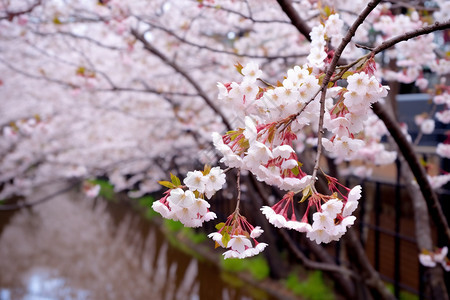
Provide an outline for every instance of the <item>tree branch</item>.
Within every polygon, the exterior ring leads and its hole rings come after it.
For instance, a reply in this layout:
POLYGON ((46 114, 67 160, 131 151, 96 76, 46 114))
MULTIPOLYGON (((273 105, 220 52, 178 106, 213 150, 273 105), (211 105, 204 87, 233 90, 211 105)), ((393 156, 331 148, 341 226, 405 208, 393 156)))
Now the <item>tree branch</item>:
POLYGON ((243 13, 239 11, 234 10, 220 6, 215 5, 211 5, 204 3, 202 3, 202 7, 211 9, 215 10, 219 10, 240 16, 242 18, 247 19, 253 22, 254 23, 273 23, 292 24, 288 21, 282 20, 265 20, 259 19, 259 20, 254 18, 250 15, 246 15, 243 13))
POLYGON ((8 205, 0 205, 0 211, 7 211, 18 210, 24 208, 30 207, 46 202, 59 195, 67 192, 74 188, 76 186, 80 184, 80 183, 79 179, 73 183, 67 186, 62 189, 55 192, 47 196, 41 198, 35 201, 31 202, 20 203, 8 205))
POLYGON ((374 291, 377 292, 379 297, 374 298, 377 299, 381 296, 381 299, 390 299, 395 300, 395 296, 390 293, 385 284, 381 279, 378 272, 373 268, 353 228, 349 228, 347 232, 344 237, 347 245, 351 253, 353 258, 351 262, 352 264, 357 266, 365 283, 369 287, 374 291))
POLYGON ((287 16, 288 16, 292 23, 303 36, 311 43, 311 39, 310 35, 311 29, 301 18, 293 6, 291 0, 277 0, 278 3, 287 16))
POLYGON ((385 41, 381 44, 372 50, 373 55, 374 55, 382 51, 387 49, 400 42, 409 40, 409 39, 433 32, 435 31, 449 29, 450 27, 450 19, 445 22, 436 22, 432 25, 426 26, 413 31, 408 32, 399 36, 395 37, 385 41))
POLYGON ((400 151, 406 160, 420 188, 421 192, 427 203, 428 208, 437 226, 439 231, 443 232, 446 237, 448 243, 450 243, 450 229, 438 199, 436 195, 432 189, 426 176, 426 174, 417 157, 412 146, 408 141, 395 120, 389 115, 384 107, 379 103, 375 103, 372 108, 374 112, 384 123, 398 146, 400 151))
MULTIPOLYGON (((420 191, 418 186, 414 182, 414 177, 410 169, 407 165, 403 156, 399 154, 400 168, 400 172, 406 188, 406 190, 412 200, 415 226, 415 233, 418 249, 420 251, 425 249, 429 251, 433 251, 433 244, 429 218, 430 216, 426 201, 420 191)), ((446 290, 444 278, 442 273, 442 269, 439 265, 433 268, 427 268, 423 275, 427 280, 428 283, 425 289, 425 295, 433 295, 431 299, 441 299, 443 300, 448 299, 448 294, 446 290)), ((391 138, 390 141, 394 144, 391 138)))
POLYGON ((142 34, 138 33, 135 29, 131 29, 131 33, 137 40, 141 41, 144 46, 144 48, 159 58, 165 63, 186 79, 193 87, 197 91, 199 95, 212 110, 219 116, 220 116, 223 122, 229 131, 233 129, 231 125, 225 116, 215 105, 209 98, 197 82, 187 73, 179 66, 174 62, 169 60, 164 54, 154 47, 149 43, 147 41, 142 34))
POLYGON ((210 51, 215 53, 219 53, 239 57, 244 57, 254 59, 265 59, 269 60, 280 59, 296 58, 305 57, 309 54, 303 53, 287 55, 255 55, 242 53, 238 53, 231 51, 224 50, 218 49, 213 48, 206 45, 200 45, 190 41, 185 38, 178 35, 172 31, 162 26, 156 25, 156 24, 145 21, 145 23, 150 25, 155 28, 165 32, 178 40, 183 43, 199 49, 210 51))

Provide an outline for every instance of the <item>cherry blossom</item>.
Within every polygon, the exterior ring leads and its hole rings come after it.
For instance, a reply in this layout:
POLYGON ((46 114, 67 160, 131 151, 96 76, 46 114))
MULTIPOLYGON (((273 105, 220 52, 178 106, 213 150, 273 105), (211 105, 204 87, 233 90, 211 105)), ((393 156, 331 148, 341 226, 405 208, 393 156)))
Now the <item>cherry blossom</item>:
POLYGON ((450 158, 450 144, 439 143, 437 146, 436 151, 436 153, 442 157, 446 158, 450 158))
POLYGON ((419 255, 419 260, 422 265, 428 267, 434 267, 439 264, 444 268, 447 272, 450 271, 450 261, 447 257, 448 251, 448 247, 444 246, 446 247, 436 249, 434 252, 427 251, 423 251, 419 255))
POLYGON ((264 232, 259 226, 253 227, 237 210, 228 217, 226 223, 220 223, 215 227, 219 230, 210 234, 207 236, 215 241, 217 245, 230 250, 228 250, 223 253, 224 259, 231 258, 240 258, 240 259, 256 255, 263 251, 267 245, 266 243, 261 243, 255 240, 264 232))
POLYGON ((101 188, 100 185, 86 182, 83 186, 83 191, 89 199, 90 198, 94 198, 98 196, 100 192, 101 188))

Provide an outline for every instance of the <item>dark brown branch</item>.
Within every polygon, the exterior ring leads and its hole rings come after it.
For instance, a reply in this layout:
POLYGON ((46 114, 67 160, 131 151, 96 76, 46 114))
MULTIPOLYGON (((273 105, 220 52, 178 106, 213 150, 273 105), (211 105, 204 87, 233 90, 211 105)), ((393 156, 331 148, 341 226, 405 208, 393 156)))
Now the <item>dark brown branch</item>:
POLYGON ((408 32, 399 36, 395 37, 385 41, 381 44, 372 50, 372 52, 374 55, 391 47, 396 44, 400 42, 405 41, 418 36, 430 33, 435 31, 449 29, 450 27, 450 20, 444 22, 437 22, 432 25, 426 26, 413 31, 408 32))
POLYGON ((27 77, 40 80, 44 80, 64 86, 72 88, 80 88, 80 86, 74 84, 69 82, 66 82, 62 80, 56 78, 52 78, 45 75, 42 75, 42 76, 29 73, 25 71, 19 69, 14 66, 2 58, 0 58, 0 62, 12 70, 27 77))
POLYGON ((351 40, 356 32, 358 28, 364 21, 369 14, 382 0, 372 0, 361 13, 349 29, 347 33, 338 47, 335 52, 332 60, 330 64, 322 85, 322 88, 327 86, 333 73, 342 54, 345 48, 351 40))
POLYGON ((303 252, 299 250, 292 239, 288 236, 287 232, 283 229, 279 229, 278 231, 282 236, 284 240, 288 245, 292 253, 300 260, 301 260, 305 267, 312 269, 325 271, 330 272, 336 272, 342 275, 350 276, 354 278, 358 277, 354 272, 346 268, 331 264, 327 263, 318 262, 310 260, 303 252))
POLYGON ((327 91, 326 86, 323 86, 321 91, 320 104, 319 121, 317 139, 318 137, 317 146, 317 151, 315 159, 313 171, 312 175, 312 179, 314 183, 316 182, 316 178, 317 172, 319 168, 320 160, 322 153, 323 146, 322 141, 322 137, 324 133, 323 128, 324 121, 325 107, 325 99, 326 93, 327 91))
MULTIPOLYGON (((350 246, 353 250, 357 260, 360 262, 360 268, 364 270, 364 274, 362 274, 365 279, 366 284, 369 286, 384 299, 394 299, 393 295, 389 293, 384 284, 377 273, 370 264, 359 241, 357 241, 356 236, 350 229, 347 234, 350 246)), ((347 33, 338 47, 328 68, 320 90, 324 90, 330 81, 331 77, 335 70, 338 62, 345 48, 351 40, 359 26, 363 23, 366 18, 370 13, 382 0, 372 0, 360 14, 353 24, 352 24, 347 33)), ((306 34, 304 32, 299 30, 302 34, 306 34)))
POLYGON ((293 6, 291 0, 277 0, 278 3, 287 16, 288 16, 292 23, 297 29, 307 40, 311 42, 310 31, 311 33, 311 28, 302 20, 293 6))
POLYGON ((375 299, 390 299, 395 300, 395 297, 389 291, 386 287, 385 283, 381 279, 378 272, 373 268, 353 228, 350 228, 344 236, 345 241, 350 253, 351 257, 353 258, 351 262, 352 264, 357 266, 360 272, 360 277, 366 284, 370 288, 377 294, 375 299))
POLYGON ((74 188, 76 186, 80 184, 80 181, 77 180, 77 181, 67 186, 66 187, 51 194, 35 201, 31 202, 27 202, 8 205, 0 205, 0 211, 12 211, 34 206, 48 201, 59 195, 67 192, 74 188))
MULTIPOLYGON (((425 249, 429 251, 434 251, 430 223, 430 216, 428 207, 418 185, 414 183, 414 177, 408 165, 407 165, 403 156, 399 154, 400 168, 401 168, 400 173, 407 192, 412 200, 414 217, 416 239, 419 252, 425 249)), ((426 278, 427 286, 425 290, 425 295, 432 295, 431 299, 440 299, 445 300, 449 297, 446 290, 441 266, 439 265, 433 268, 426 268, 422 277, 426 278)), ((394 143, 391 137, 390 141, 393 145, 394 143)))
POLYGON ((28 8, 24 10, 20 11, 12 12, 8 11, 4 12, 6 13, 6 16, 4 16, 0 17, 0 20, 5 19, 9 20, 7 21, 12 21, 15 17, 32 12, 37 6, 41 5, 41 0, 38 0, 28 8))
POLYGON ((374 112, 384 123, 398 146, 400 151, 406 160, 420 188, 421 192, 427 203, 428 208, 433 219, 437 226, 439 231, 444 233, 449 244, 450 242, 450 230, 445 216, 442 210, 442 208, 436 195, 432 189, 426 176, 426 172, 421 165, 417 157, 411 144, 407 140, 396 121, 392 118, 381 104, 375 103, 372 108, 374 112))
POLYGON ((131 29, 132 35, 143 44, 145 49, 156 56, 182 76, 187 80, 198 93, 199 95, 212 110, 220 117, 227 128, 229 130, 233 129, 231 125, 225 116, 216 106, 209 98, 198 83, 187 73, 179 66, 174 62, 172 61, 161 52, 150 44, 147 41, 142 34, 138 33, 135 29, 131 29))

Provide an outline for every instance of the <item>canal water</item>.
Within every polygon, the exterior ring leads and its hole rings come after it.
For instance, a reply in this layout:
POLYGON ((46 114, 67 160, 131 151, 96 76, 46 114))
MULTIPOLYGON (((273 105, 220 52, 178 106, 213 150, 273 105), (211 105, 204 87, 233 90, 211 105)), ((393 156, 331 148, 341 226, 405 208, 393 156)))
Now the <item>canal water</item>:
MULTIPOLYGON (((197 260, 171 246, 157 227, 144 219, 126 204, 108 202, 100 199, 88 199, 82 194, 73 190, 59 195, 41 204, 12 212, 0 211, 0 300, 24 299, 29 300, 72 299, 200 299, 204 300, 219 299, 272 299, 260 291, 244 286, 237 287, 229 284, 218 268, 211 264, 197 260)), ((28 201, 32 201, 52 192, 47 189, 33 195, 28 201)))

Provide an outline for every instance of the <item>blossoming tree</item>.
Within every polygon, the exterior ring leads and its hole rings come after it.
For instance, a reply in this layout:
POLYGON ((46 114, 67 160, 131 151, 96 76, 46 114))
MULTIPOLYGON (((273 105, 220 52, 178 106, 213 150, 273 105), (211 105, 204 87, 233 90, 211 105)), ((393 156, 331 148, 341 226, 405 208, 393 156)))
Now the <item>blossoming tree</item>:
MULTIPOLYGON (((347 296, 354 297, 356 273, 349 268, 337 265, 316 245, 339 240, 345 235, 350 252, 357 257, 353 265, 363 276, 363 284, 375 297, 392 298, 365 255, 351 228, 356 219, 354 213, 361 198, 361 186, 346 187, 324 163, 323 155, 336 162, 361 160, 376 165, 393 163, 397 158, 397 149, 380 142, 388 134, 404 159, 406 182, 413 194, 417 240, 430 283, 429 296, 438 299, 448 298, 438 262, 448 271, 449 265, 443 250, 435 251, 430 236, 429 213, 450 244, 450 229, 433 189, 442 186, 450 180, 449 174, 427 175, 416 156, 406 129, 399 126, 389 111, 389 90, 395 90, 395 82, 414 83, 423 91, 429 92, 439 109, 417 118, 422 134, 433 133, 435 119, 444 125, 450 122, 449 90, 445 81, 450 65, 439 38, 446 39, 441 31, 449 28, 448 1, 438 1, 428 8, 420 0, 415 3, 369 1, 213 1, 82 1, 31 0, 2 2, 0 6, 1 67, 0 90, 2 94, 1 181, 1 198, 31 193, 34 187, 67 178, 85 179, 106 175, 118 191, 131 189, 130 196, 136 197, 165 187, 164 197, 154 203, 152 208, 166 218, 174 219, 192 228, 217 218, 209 203, 232 176, 236 186, 235 209, 226 220, 220 220, 210 237, 218 247, 225 247, 224 258, 243 258, 257 255, 271 246, 258 240, 268 224, 251 224, 241 209, 241 197, 249 197, 240 182, 246 177, 265 204, 259 210, 273 226, 304 233, 318 261, 307 259, 283 230, 279 231, 295 255, 308 267, 329 271, 347 296), (270 202, 260 183, 264 183, 283 193, 278 201, 270 202), (438 75, 434 84, 425 78, 425 68, 438 75), (201 170, 195 170, 194 160, 205 162, 201 170), (168 171, 173 172, 170 181, 164 180, 168 171)), ((437 145, 436 154, 450 159, 450 144, 448 140, 437 145)), ((357 175, 371 174, 369 168, 355 168, 357 175)), ((85 189, 91 197, 99 189, 85 184, 85 189)))

